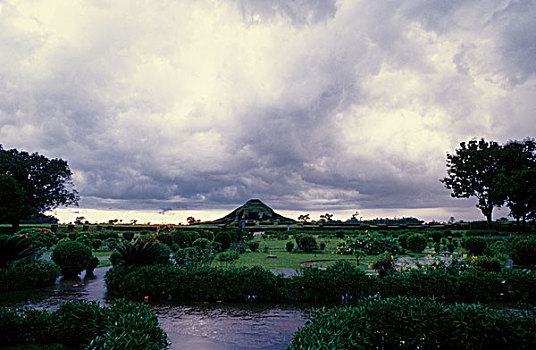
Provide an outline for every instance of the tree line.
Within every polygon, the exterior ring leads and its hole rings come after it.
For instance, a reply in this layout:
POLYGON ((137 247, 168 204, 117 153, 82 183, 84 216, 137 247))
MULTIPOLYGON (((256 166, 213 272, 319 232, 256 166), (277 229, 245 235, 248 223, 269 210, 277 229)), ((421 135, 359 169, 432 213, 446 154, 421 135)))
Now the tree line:
POLYGON ((530 138, 520 141, 509 141, 502 145, 494 141, 487 142, 483 139, 460 143, 460 147, 452 154, 447 153, 447 176, 440 180, 448 189, 452 190, 451 196, 457 198, 465 198, 474 197, 478 200, 476 206, 486 218, 489 227, 492 228, 492 213, 494 208, 506 205, 510 210, 510 216, 519 221, 536 220, 536 142, 530 138))

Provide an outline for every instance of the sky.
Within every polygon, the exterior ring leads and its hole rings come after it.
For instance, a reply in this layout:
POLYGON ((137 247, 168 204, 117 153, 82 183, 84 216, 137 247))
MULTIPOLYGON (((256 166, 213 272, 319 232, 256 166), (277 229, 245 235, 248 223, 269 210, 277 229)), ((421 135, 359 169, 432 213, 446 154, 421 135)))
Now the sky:
MULTIPOLYGON (((120 219, 159 222, 184 222, 190 214, 205 220, 218 218, 251 198, 259 198, 280 213, 296 218, 300 213, 336 213, 335 218, 346 219, 357 210, 363 218, 416 216, 425 220, 482 219, 473 199, 454 199, 439 180, 446 175, 446 153, 454 153, 460 142, 483 138, 501 143, 536 136, 536 1, 382 0, 282 0, 110 1, 0 0, 0 143, 6 149, 13 148, 67 161, 73 173, 73 182, 81 198, 79 207, 56 209, 53 213, 66 222, 82 215, 91 220, 120 219)), ((501 210, 495 216, 506 216, 509 211, 501 210)))

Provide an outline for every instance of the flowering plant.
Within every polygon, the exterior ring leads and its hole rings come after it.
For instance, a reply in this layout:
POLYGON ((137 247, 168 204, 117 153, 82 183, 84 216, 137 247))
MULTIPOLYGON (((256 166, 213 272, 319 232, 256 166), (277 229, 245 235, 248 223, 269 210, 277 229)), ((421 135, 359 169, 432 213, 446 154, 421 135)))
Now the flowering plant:
POLYGON ((21 238, 26 238, 30 242, 30 246, 34 248, 49 248, 56 244, 59 239, 53 231, 47 228, 26 228, 18 231, 15 235, 21 238))

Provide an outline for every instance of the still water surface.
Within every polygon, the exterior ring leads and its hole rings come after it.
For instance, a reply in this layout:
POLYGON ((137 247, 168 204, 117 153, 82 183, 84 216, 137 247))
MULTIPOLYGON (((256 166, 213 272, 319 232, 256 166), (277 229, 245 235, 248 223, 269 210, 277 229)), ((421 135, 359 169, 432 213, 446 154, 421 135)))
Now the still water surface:
MULTIPOLYGON (((221 303, 170 303, 151 304, 151 308, 158 316, 160 324, 166 333, 171 344, 170 349, 216 350, 255 349, 274 350, 287 348, 291 341, 292 334, 300 327, 304 325, 311 313, 311 306, 300 307, 289 305, 239 303, 235 304, 221 303)), ((95 269, 94 279, 68 280, 58 281, 55 286, 32 291, 16 292, 0 294, 0 305, 5 306, 25 306, 42 309, 53 310, 63 303, 70 300, 95 300, 105 305, 109 302, 106 298, 106 290, 104 282, 104 275, 109 267, 95 269)))

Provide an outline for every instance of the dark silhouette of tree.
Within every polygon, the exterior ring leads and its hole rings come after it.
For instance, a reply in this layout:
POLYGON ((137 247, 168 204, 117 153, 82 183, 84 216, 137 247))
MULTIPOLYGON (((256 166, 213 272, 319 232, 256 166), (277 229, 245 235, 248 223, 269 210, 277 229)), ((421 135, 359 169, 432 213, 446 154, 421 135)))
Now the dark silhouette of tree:
POLYGON ((333 214, 327 213, 320 215, 320 220, 326 222, 328 222, 332 221, 333 214))
POLYGON ((310 214, 302 214, 298 216, 298 221, 303 221, 301 222, 308 223, 306 222, 310 221, 310 214))
POLYGON ((500 199, 504 200, 510 211, 510 216, 518 221, 522 220, 524 224, 528 218, 534 218, 536 207, 536 145, 533 139, 526 139, 523 141, 510 141, 503 146, 501 152, 501 160, 500 173, 495 179, 494 187, 497 188, 500 199))
POLYGON ((501 206, 504 202, 497 186, 496 177, 500 174, 501 146, 497 143, 493 141, 487 142, 482 138, 480 141, 472 140, 467 143, 464 142, 460 143, 460 148, 456 150, 455 154, 447 154, 447 158, 448 176, 440 180, 445 184, 445 187, 452 190, 451 196, 457 198, 463 198, 476 197, 478 201, 476 207, 480 209, 486 218, 489 228, 492 228, 492 213, 495 206, 501 206))
POLYGON ((77 204, 79 199, 77 191, 73 187, 71 180, 72 174, 65 160, 57 159, 49 159, 37 153, 31 154, 14 149, 4 150, 0 144, 0 174, 2 178, 3 186, 7 186, 9 191, 17 198, 18 204, 11 203, 11 210, 2 210, 0 215, 18 231, 21 220, 57 207, 63 205, 77 204))

